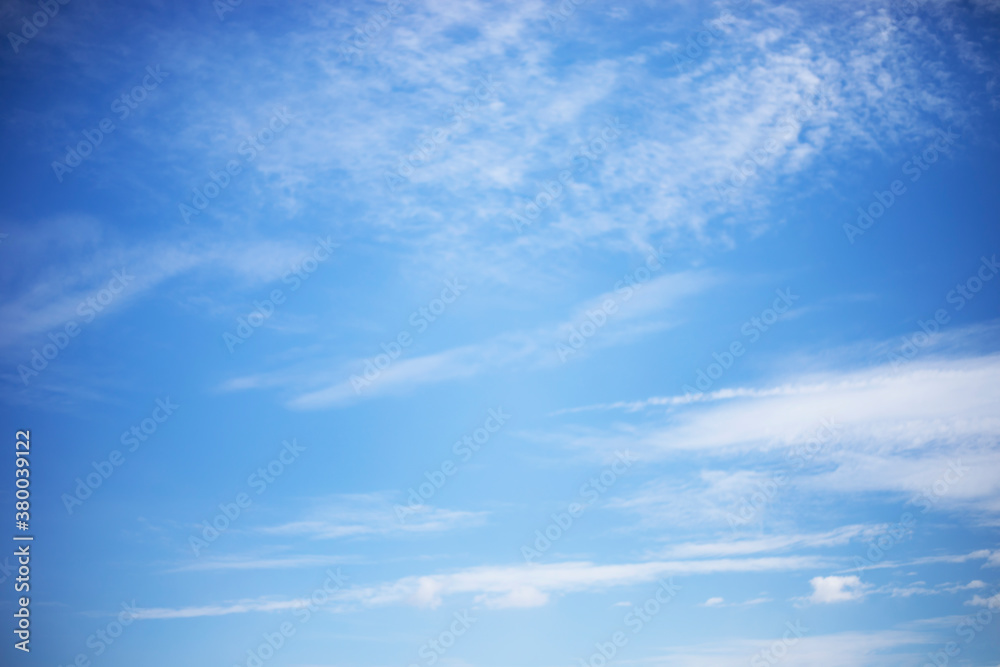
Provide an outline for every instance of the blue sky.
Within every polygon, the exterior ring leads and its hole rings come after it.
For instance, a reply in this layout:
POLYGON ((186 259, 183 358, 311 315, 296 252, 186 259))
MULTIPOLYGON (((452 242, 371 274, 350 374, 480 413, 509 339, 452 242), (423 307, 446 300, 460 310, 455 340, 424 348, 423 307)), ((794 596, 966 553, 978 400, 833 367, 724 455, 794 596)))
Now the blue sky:
MULTIPOLYGON (((4 103, 0 256, 0 388, 6 432, 32 430, 32 653, 16 651, 7 625, 3 664, 354 667, 913 665, 997 666, 1000 577, 1000 305, 998 143, 1000 6, 994 0, 818 3, 382 2, 99 3, 4 3, 0 87, 4 103)), ((14 611, 12 556, 0 556, 4 614, 14 611)), ((13 504, 13 455, 3 457, 0 501, 13 504)))

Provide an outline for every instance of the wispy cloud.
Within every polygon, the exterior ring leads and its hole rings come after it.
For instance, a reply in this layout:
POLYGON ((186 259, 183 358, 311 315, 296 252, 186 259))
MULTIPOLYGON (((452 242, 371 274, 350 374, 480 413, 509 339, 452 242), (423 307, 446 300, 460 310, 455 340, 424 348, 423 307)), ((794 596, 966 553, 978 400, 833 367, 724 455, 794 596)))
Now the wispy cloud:
POLYGON ((504 567, 491 566, 472 568, 449 574, 406 577, 390 584, 355 591, 353 595, 369 604, 405 603, 423 607, 436 607, 448 596, 464 594, 474 595, 477 602, 497 607, 539 606, 548 602, 551 595, 630 585, 654 581, 663 576, 698 575, 725 572, 762 572, 788 570, 816 569, 823 566, 824 559, 811 556, 790 556, 761 558, 658 561, 612 565, 599 565, 587 562, 568 562, 540 565, 524 565, 504 567))
MULTIPOLYGON (((174 96, 158 101, 172 131, 158 135, 135 132, 132 138, 175 169, 173 188, 179 198, 206 178, 207 165, 224 164, 242 137, 266 119, 277 101, 287 105, 297 117, 293 127, 252 165, 250 181, 287 215, 345 200, 361 211, 348 225, 389 231, 438 267, 530 285, 543 271, 536 259, 599 241, 617 249, 642 247, 666 238, 724 246, 765 231, 772 223, 765 214, 777 191, 813 169, 855 158, 857 151, 894 158, 947 123, 964 124, 971 115, 954 70, 985 74, 959 23, 937 29, 954 6, 933 4, 888 32, 884 5, 862 1, 837 22, 828 21, 824 5, 792 7, 755 3, 740 10, 705 54, 679 71, 670 58, 683 50, 689 35, 684 24, 663 17, 651 23, 637 11, 620 15, 622 31, 607 32, 600 13, 580 12, 556 34, 548 25, 551 2, 511 3, 411 3, 382 30, 359 58, 345 63, 340 46, 366 14, 308 3, 289 9, 297 20, 287 34, 297 49, 265 48, 250 58, 258 86, 237 85, 248 60, 220 57, 207 69, 199 52, 232 53, 255 29, 236 18, 210 37, 192 29, 182 42, 160 37, 158 59, 171 65, 174 96), (522 237, 506 228, 506 211, 526 203, 615 115, 628 129, 522 237), (423 160, 397 195, 387 195, 384 179, 424 139, 447 122, 484 76, 494 76, 501 90, 466 114, 448 142, 423 160), (737 193, 738 216, 719 200, 715 186, 728 180, 750 153, 777 140, 772 156, 737 193), (617 56, 564 59, 561 48, 567 39, 596 43, 599 35, 617 56), (953 63, 940 56, 942 42, 965 56, 953 63), (793 113, 823 97, 816 110, 800 118, 793 113)), ((223 223, 263 217, 255 205, 236 196, 216 201, 208 214, 223 223)), ((105 177, 133 183, 132 164, 123 154, 105 177)), ((55 136, 46 139, 55 154, 64 144, 55 136)))
MULTIPOLYGON (((933 639, 930 634, 892 629, 872 632, 850 632, 817 634, 815 629, 803 624, 802 629, 809 631, 798 639, 792 633, 788 637, 796 640, 792 646, 784 645, 780 664, 792 667, 811 667, 818 664, 827 667, 908 667, 925 655, 919 650, 933 639)), ((762 664, 768 664, 761 653, 769 651, 790 630, 781 624, 776 624, 771 637, 719 640, 700 645, 674 646, 647 660, 655 666, 682 665, 686 667, 744 667, 752 657, 761 656, 762 664)))
POLYGON ((723 597, 711 597, 704 602, 699 604, 699 606, 706 607, 737 607, 752 606, 774 601, 773 599, 765 596, 754 598, 740 602, 726 602, 723 597))
POLYGON ((607 317, 607 323, 588 342, 584 352, 625 343, 663 327, 681 300, 703 292, 719 282, 720 278, 709 271, 690 271, 659 276, 630 291, 627 300, 613 290, 600 294, 574 309, 570 320, 536 329, 508 332, 483 341, 409 359, 399 359, 381 371, 369 385, 361 386, 351 376, 363 376, 366 359, 360 359, 338 364, 330 360, 314 361, 300 367, 231 379, 222 385, 223 390, 231 391, 270 387, 280 387, 293 394, 287 405, 297 409, 315 409, 340 406, 382 395, 411 391, 423 385, 467 379, 484 373, 514 366, 529 369, 558 363, 557 344, 565 344, 571 330, 583 321, 588 308, 612 298, 621 303, 615 313, 607 317), (329 376, 337 374, 342 378, 329 385, 329 376))
POLYGON ((739 538, 713 542, 694 542, 677 544, 666 548, 659 552, 664 558, 702 558, 744 556, 753 554, 781 552, 837 546, 848 544, 851 540, 873 532, 873 528, 856 524, 821 533, 808 534, 774 535, 751 538, 739 538))
MULTIPOLYGON (((1000 392, 993 379, 1000 370, 1000 356, 993 354, 979 356, 929 357, 895 369, 888 364, 860 370, 826 371, 792 378, 774 387, 737 389, 694 402, 655 400, 640 402, 642 407, 655 410, 666 404, 667 409, 636 425, 621 423, 610 429, 579 428, 558 438, 568 446, 611 452, 627 443, 640 457, 653 461, 689 456, 708 456, 723 460, 750 453, 764 456, 768 466, 760 470, 703 471, 700 484, 686 479, 684 503, 697 503, 698 486, 709 494, 705 508, 717 507, 717 519, 748 489, 771 478, 777 468, 796 488, 835 493, 889 491, 913 498, 914 494, 929 493, 929 504, 944 506, 968 505, 990 514, 1000 509, 997 500, 1000 488, 995 472, 1000 465, 994 444, 1000 439, 1000 421, 995 412, 1000 392), (786 470, 788 457, 816 438, 817 429, 824 423, 832 424, 835 437, 817 447, 818 453, 799 468, 786 470), (947 476, 947 491, 927 491, 947 476)), ((652 503, 658 493, 671 490, 670 482, 662 479, 628 502, 634 506, 652 503)))
POLYGON ((71 320, 83 325, 134 303, 147 292, 171 279, 185 274, 198 279, 220 274, 227 276, 237 285, 257 285, 280 278, 306 252, 307 244, 263 239, 234 242, 204 235, 196 240, 165 239, 135 243, 126 242, 95 219, 63 218, 45 223, 34 229, 25 229, 11 241, 11 255, 0 274, 10 296, 0 310, 6 324, 0 337, 0 348, 21 345, 50 330, 61 329, 71 320), (32 270, 35 278, 28 286, 20 277, 26 267, 40 267, 32 270), (48 261, 58 256, 59 262, 48 261))
MULTIPOLYGON (((514 566, 487 566, 470 568, 447 574, 409 576, 381 585, 349 588, 333 595, 334 602, 344 605, 378 606, 402 604, 428 608, 439 607, 446 597, 464 595, 473 597, 474 603, 493 608, 537 607, 547 604, 551 596, 646 583, 672 575, 703 575, 717 573, 775 572, 816 569, 830 566, 826 560, 816 557, 791 556, 787 557, 648 562, 601 565, 580 561, 549 564, 522 564, 514 566)), ((263 600, 175 609, 149 609, 146 618, 174 618, 288 609, 303 605, 302 600, 263 600)))
POLYGON ((211 571, 228 570, 232 571, 251 570, 316 568, 355 562, 357 558, 335 555, 290 555, 292 556, 254 557, 247 557, 239 556, 210 559, 201 559, 166 571, 170 572, 211 571))
POLYGON ((337 495, 313 501, 313 507, 307 511, 305 517, 279 525, 262 527, 258 530, 264 534, 289 537, 300 536, 312 539, 337 539, 421 533, 433 533, 480 525, 485 522, 488 513, 445 509, 424 505, 410 508, 405 522, 401 522, 395 514, 392 500, 387 493, 337 495))
POLYGON ((284 611, 304 607, 312 603, 307 599, 281 600, 251 599, 222 604, 173 608, 147 608, 137 609, 134 614, 137 619, 171 619, 221 616, 254 612, 273 612, 284 611))

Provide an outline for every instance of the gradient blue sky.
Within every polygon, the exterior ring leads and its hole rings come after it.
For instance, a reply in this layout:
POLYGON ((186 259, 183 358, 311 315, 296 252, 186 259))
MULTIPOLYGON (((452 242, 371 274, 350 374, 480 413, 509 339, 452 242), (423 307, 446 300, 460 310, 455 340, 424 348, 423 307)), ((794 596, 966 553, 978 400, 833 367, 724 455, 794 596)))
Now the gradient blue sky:
MULTIPOLYGON (((3 665, 251 666, 272 633, 295 630, 262 664, 301 667, 601 667, 600 646, 623 638, 610 664, 689 667, 997 665, 1000 652, 1000 382, 998 118, 1000 107, 1000 5, 995 0, 814 3, 476 2, 67 2, 35 32, 23 27, 37 3, 3 3, 0 93, 3 97, 0 344, 4 429, 33 432, 33 653, 16 652, 6 621, 3 665)), ((0 503, 13 504, 13 455, 0 457, 0 503)), ((4 615, 14 609, 11 577, 2 569, 4 615)))

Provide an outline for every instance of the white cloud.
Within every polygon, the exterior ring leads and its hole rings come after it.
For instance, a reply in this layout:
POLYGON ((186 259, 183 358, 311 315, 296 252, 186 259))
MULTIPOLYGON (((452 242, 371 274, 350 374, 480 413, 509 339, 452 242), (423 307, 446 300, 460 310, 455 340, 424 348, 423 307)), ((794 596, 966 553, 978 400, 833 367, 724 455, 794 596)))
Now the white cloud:
MULTIPOLYGON (((569 446, 607 452, 628 445, 641 459, 656 461, 694 455, 725 459, 752 453, 769 466, 765 470, 703 471, 699 482, 685 480, 681 489, 666 481, 652 483, 640 495, 618 504, 624 507, 646 505, 697 521, 699 516, 722 522, 738 501, 781 470, 794 488, 819 493, 894 492, 923 509, 964 507, 981 514, 1000 513, 1000 453, 995 446, 1000 438, 1000 388, 994 380, 1000 372, 1000 354, 978 356, 919 358, 895 370, 889 364, 861 370, 828 371, 789 378, 776 386, 718 392, 704 401, 670 405, 667 411, 636 426, 621 423, 610 429, 578 429, 560 438, 569 446), (656 499, 684 491, 668 504, 656 499), (806 458, 806 445, 816 450, 806 458)), ((655 409, 666 402, 660 399, 643 403, 655 409)))
POLYGON ((1000 390, 990 380, 1000 368, 1000 354, 985 357, 914 362, 895 373, 888 364, 868 370, 831 372, 792 379, 786 384, 765 390, 738 389, 726 394, 720 392, 708 406, 693 405, 688 411, 679 412, 667 428, 643 434, 636 448, 650 456, 681 450, 763 449, 806 443, 826 420, 834 422, 839 439, 868 443, 874 440, 903 449, 912 449, 930 441, 1000 436, 1000 420, 992 411, 1000 398, 1000 390))
POLYGON ((814 590, 808 601, 817 604, 821 604, 851 601, 861 599, 866 594, 865 590, 867 586, 856 576, 835 576, 815 577, 809 581, 814 590))
POLYGON ((438 607, 447 596, 472 593, 482 603, 497 606, 538 605, 554 594, 562 594, 650 582, 665 576, 698 575, 725 572, 763 572, 820 568, 825 559, 807 556, 738 559, 711 559, 696 561, 656 561, 615 565, 599 565, 587 562, 567 562, 551 564, 530 564, 514 566, 490 566, 471 568, 448 574, 406 577, 390 584, 350 592, 352 597, 367 604, 405 603, 423 607, 438 607))
POLYGON ((995 609, 1000 606, 1000 593, 997 593, 991 596, 985 597, 975 594, 971 600, 968 600, 965 604, 969 606, 979 606, 988 607, 991 609, 995 609))
MULTIPOLYGON (((864 2, 831 22, 824 6, 770 6, 759 2, 741 12, 718 40, 681 72, 663 61, 691 36, 686 27, 665 17, 652 23, 634 14, 609 33, 604 16, 581 11, 557 33, 548 28, 550 2, 530 1, 509 4, 412 2, 380 32, 357 62, 343 63, 338 48, 367 16, 340 8, 306 6, 289 8, 301 22, 287 37, 296 49, 266 49, 236 61, 230 56, 252 28, 233 21, 211 38, 192 30, 181 43, 153 33, 161 61, 173 63, 172 98, 157 100, 176 131, 131 137, 179 172, 178 192, 205 180, 204 164, 223 164, 240 138, 260 125, 280 101, 297 115, 294 125, 251 166, 260 193, 291 211, 346 201, 355 212, 345 225, 388 231, 438 266, 530 285, 545 271, 536 259, 572 246, 641 247, 655 236, 726 245, 746 227, 754 234, 774 223, 764 213, 777 188, 814 167, 859 153, 893 159, 946 123, 962 124, 969 114, 966 94, 956 82, 959 66, 939 53, 962 35, 961 25, 951 22, 946 35, 934 28, 944 21, 936 8, 886 32, 884 6, 864 2), (507 209, 520 207, 588 141, 610 115, 625 119, 629 130, 589 168, 523 238, 504 229, 507 209), (385 190, 384 176, 428 134, 446 122, 441 115, 472 93, 483 75, 494 75, 503 88, 468 116, 449 140, 418 165, 410 181, 394 195, 385 190), (772 159, 737 192, 734 206, 720 205, 714 189, 754 150, 774 137, 779 142, 772 159), (564 58, 565 41, 597 42, 600 37, 619 57, 564 58), (828 100, 805 116, 784 125, 783 120, 823 90, 828 100), (259 86, 239 86, 244 67, 252 67, 259 86), (476 38, 453 40, 453 34, 473 31, 476 38), (203 53, 220 53, 206 69, 203 53)), ((229 221, 263 216, 255 202, 219 198, 204 216, 229 221)), ((116 165, 126 183, 135 181, 129 160, 116 165)), ((969 68, 982 62, 965 51, 969 68)), ((59 151, 61 137, 51 137, 52 151, 59 151)))
MULTIPOLYGON (((785 557, 737 559, 713 559, 697 561, 659 561, 605 565, 577 561, 548 564, 522 564, 511 566, 486 566, 469 568, 446 574, 408 576, 382 585, 354 587, 339 591, 331 596, 337 610, 347 610, 353 605, 368 607, 405 604, 425 608, 437 608, 448 596, 471 595, 475 604, 491 608, 520 608, 543 606, 554 596, 652 582, 665 577, 722 573, 782 572, 830 567, 827 561, 814 557, 785 557)), ((290 609, 305 604, 303 600, 263 600, 221 605, 210 605, 171 609, 164 608, 148 610, 147 618, 174 618, 290 609)), ((753 605, 761 600, 746 602, 753 605)))

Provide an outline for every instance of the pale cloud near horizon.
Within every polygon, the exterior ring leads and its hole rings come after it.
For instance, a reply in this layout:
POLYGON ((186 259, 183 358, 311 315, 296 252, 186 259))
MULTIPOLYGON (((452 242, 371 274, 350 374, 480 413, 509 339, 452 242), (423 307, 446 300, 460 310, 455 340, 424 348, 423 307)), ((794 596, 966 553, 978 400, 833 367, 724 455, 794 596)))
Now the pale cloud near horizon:
POLYGON ((683 645, 661 650, 660 655, 644 660, 647 664, 657 667, 745 667, 752 658, 759 657, 761 664, 767 664, 767 656, 774 657, 774 653, 770 653, 776 643, 781 643, 781 638, 787 635, 788 639, 780 664, 792 667, 814 667, 819 664, 825 667, 910 667, 927 652, 921 648, 933 644, 934 638, 928 633, 892 629, 868 632, 861 631, 817 634, 815 629, 806 624, 789 621, 788 625, 775 625, 772 637, 747 639, 729 639, 701 645, 683 645), (800 638, 790 630, 789 626, 803 634, 800 638))

